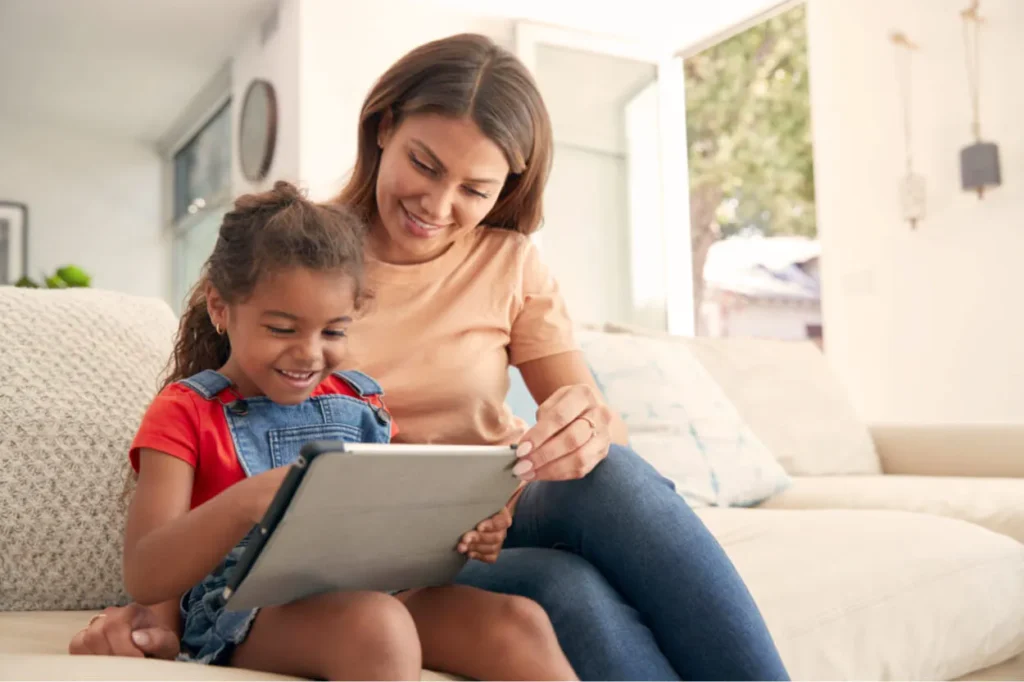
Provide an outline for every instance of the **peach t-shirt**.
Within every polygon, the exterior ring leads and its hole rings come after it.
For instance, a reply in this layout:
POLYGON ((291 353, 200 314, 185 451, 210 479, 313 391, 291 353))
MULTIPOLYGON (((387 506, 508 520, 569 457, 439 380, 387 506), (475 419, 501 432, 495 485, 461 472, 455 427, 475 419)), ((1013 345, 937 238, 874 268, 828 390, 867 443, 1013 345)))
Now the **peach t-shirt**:
POLYGON ((473 444, 502 444, 516 442, 527 427, 504 402, 509 386, 508 367, 578 348, 574 340, 570 319, 556 283, 540 258, 536 247, 527 237, 512 231, 481 227, 473 230, 437 259, 417 265, 395 265, 368 258, 367 279, 373 295, 365 310, 350 327, 348 365, 366 372, 382 384, 385 400, 400 429, 397 440, 416 443, 473 444))

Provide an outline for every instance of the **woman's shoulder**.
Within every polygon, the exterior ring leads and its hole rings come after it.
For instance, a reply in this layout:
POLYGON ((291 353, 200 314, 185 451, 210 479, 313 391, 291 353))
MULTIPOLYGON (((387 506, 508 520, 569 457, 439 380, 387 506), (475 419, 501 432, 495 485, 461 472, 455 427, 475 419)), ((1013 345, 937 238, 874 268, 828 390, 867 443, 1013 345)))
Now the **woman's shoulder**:
POLYGON ((478 254, 478 257, 485 257, 489 260, 495 259, 521 262, 528 251, 533 247, 533 243, 528 236, 512 230, 488 227, 480 227, 475 230, 471 238, 473 240, 472 251, 478 254))

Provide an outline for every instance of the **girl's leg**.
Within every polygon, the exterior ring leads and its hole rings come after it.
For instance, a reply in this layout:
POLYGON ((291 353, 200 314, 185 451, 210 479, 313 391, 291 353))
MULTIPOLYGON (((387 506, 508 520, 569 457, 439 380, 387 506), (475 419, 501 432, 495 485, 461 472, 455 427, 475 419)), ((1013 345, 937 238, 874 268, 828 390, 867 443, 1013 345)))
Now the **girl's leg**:
POLYGON ((399 595, 415 622, 422 647, 424 665, 428 668, 478 680, 577 680, 576 676, 560 647, 550 621, 544 611, 537 603, 522 597, 499 594, 465 586, 459 585, 416 590, 399 595))
POLYGON ((285 675, 317 679, 342 680, 419 680, 421 673, 421 654, 415 625, 407 609, 396 598, 380 593, 336 593, 321 595, 287 605, 262 609, 257 615, 248 637, 235 651, 231 660, 231 666, 285 675))
POLYGON ((552 549, 519 548, 502 550, 495 565, 471 560, 457 578, 455 582, 495 592, 523 596, 539 603, 548 614, 560 644, 576 673, 584 680, 679 680, 678 675, 658 646, 651 631, 641 620, 639 615, 591 564, 576 554, 552 549))
POLYGON ((578 554, 593 564, 639 613, 652 630, 659 645, 674 668, 684 679, 777 680, 788 679, 786 670, 756 604, 724 550, 667 480, 631 450, 613 445, 608 457, 583 479, 566 482, 539 482, 530 484, 518 502, 506 546, 561 547, 578 554))

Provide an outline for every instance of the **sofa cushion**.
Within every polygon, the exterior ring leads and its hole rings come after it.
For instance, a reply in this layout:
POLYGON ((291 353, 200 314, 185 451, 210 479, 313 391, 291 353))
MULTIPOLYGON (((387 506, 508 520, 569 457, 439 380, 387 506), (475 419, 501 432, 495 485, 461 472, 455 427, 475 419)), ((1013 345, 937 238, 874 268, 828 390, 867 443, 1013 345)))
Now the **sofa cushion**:
POLYGON ((0 610, 98 608, 125 600, 120 573, 128 447, 144 410, 158 388, 158 376, 167 362, 177 321, 167 305, 159 301, 88 289, 42 291, 0 287, 0 459, 0 610))
POLYGON ((857 414, 822 353, 814 343, 742 338, 713 339, 697 338, 686 340, 695 355, 718 382, 749 425, 791 475, 880 474, 880 462, 868 429, 857 414))
POLYGON ((34 655, 0 654, 0 680, 202 680, 206 681, 263 680, 293 680, 302 679, 232 668, 141 658, 56 655, 34 655))
POLYGON ((747 510, 708 508, 697 511, 731 557, 759 605, 793 679, 950 680, 1007 660, 1024 651, 1024 546, 1010 538, 962 521, 911 512, 846 510, 799 511, 755 509, 747 510))
POLYGON ((609 404, 620 413, 629 430, 630 445, 664 475, 675 481, 681 494, 693 505, 742 506, 753 504, 787 487, 788 476, 772 455, 747 427, 726 396, 686 348, 671 340, 580 329, 577 336, 584 354, 609 404))
POLYGON ((663 333, 610 324, 605 327, 610 332, 651 335, 672 339, 687 346, 724 392, 752 431, 775 456, 790 475, 874 474, 882 471, 869 430, 856 413, 820 350, 813 343, 744 338, 693 338, 671 337, 663 333))
POLYGON ((1014 538, 1024 544, 1024 479, 1008 479, 882 475, 878 476, 812 477, 794 477, 791 488, 761 504, 762 508, 783 509, 891 509, 921 512, 962 519, 1014 538))
MULTIPOLYGON (((70 639, 92 618, 93 612, 37 612, 0 612, 0 680, 52 680, 56 679, 99 680, 286 680, 295 678, 235 669, 187 663, 130 658, 68 656, 67 649, 70 639)), ((451 680, 456 678, 424 670, 421 680, 451 680)))

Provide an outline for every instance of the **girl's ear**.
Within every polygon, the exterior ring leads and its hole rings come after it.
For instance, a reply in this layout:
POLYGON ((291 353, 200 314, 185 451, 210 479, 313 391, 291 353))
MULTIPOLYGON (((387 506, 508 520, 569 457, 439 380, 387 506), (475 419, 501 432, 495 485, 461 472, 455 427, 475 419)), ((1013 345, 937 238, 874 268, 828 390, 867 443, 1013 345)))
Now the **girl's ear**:
POLYGON ((205 296, 208 313, 212 324, 221 332, 227 328, 228 308, 227 303, 220 294, 210 283, 205 284, 205 296))

